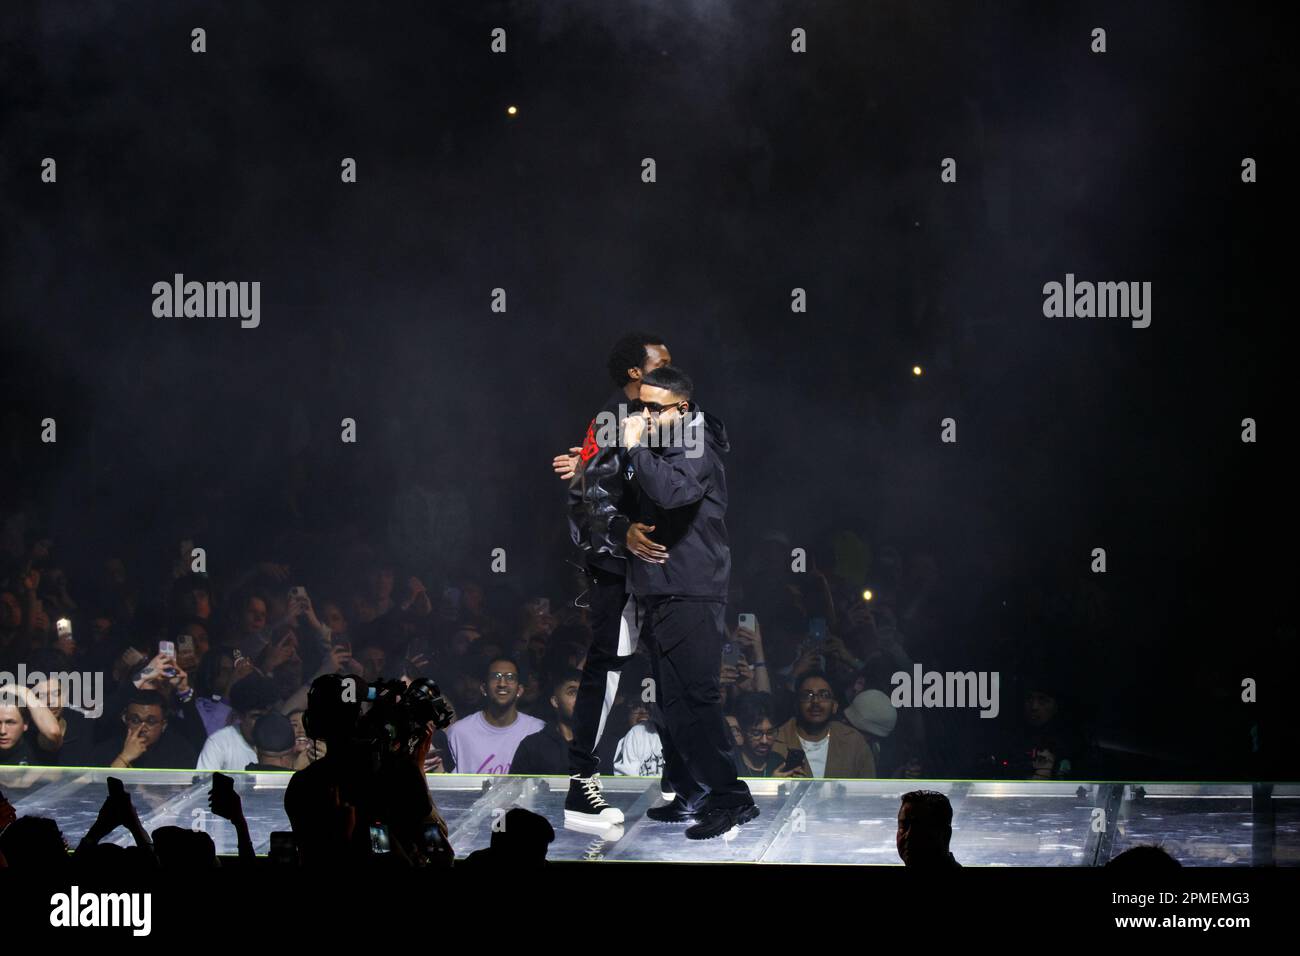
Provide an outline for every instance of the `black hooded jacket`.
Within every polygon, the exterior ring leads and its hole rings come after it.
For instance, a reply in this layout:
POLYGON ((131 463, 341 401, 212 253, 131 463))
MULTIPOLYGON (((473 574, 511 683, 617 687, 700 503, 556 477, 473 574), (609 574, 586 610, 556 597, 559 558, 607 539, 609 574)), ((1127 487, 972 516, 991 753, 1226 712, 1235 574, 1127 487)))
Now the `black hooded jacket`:
POLYGON ((627 467, 624 477, 634 481, 638 494, 637 520, 655 527, 649 536, 669 551, 667 563, 660 565, 628 557, 628 573, 632 592, 639 596, 673 596, 722 601, 727 600, 731 561, 728 536, 724 520, 727 504, 726 475, 721 456, 730 450, 725 427, 720 420, 696 407, 690 411, 681 442, 658 449, 641 443, 625 451, 627 467))

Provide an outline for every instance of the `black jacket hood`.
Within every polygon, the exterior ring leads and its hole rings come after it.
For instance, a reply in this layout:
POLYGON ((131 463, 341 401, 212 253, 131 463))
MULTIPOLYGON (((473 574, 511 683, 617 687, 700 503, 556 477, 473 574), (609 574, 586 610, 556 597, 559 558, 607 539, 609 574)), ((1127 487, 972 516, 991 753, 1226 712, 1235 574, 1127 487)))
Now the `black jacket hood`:
POLYGON ((699 412, 703 417, 706 439, 710 446, 720 453, 726 454, 730 449, 729 440, 724 422, 715 416, 701 408, 699 412))

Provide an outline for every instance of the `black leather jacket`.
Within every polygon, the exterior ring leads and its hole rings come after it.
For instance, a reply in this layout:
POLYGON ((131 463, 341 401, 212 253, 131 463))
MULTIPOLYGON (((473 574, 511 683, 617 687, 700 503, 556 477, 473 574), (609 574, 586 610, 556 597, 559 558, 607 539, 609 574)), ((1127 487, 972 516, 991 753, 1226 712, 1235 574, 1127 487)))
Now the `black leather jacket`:
POLYGON ((613 394, 589 426, 583 445, 579 467, 568 488, 569 527, 572 540, 583 552, 587 563, 616 574, 624 574, 626 570, 625 540, 627 529, 637 509, 636 488, 625 479, 626 464, 624 450, 619 445, 618 416, 620 408, 630 403, 621 389, 613 394))

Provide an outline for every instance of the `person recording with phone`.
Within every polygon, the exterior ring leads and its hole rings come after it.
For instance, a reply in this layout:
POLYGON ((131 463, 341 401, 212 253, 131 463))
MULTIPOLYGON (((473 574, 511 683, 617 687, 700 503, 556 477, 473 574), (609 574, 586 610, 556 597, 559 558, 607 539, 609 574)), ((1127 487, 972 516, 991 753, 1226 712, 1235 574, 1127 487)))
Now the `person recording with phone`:
POLYGON ((234 782, 232 778, 220 772, 214 772, 212 776, 212 784, 208 794, 209 809, 215 815, 230 822, 236 830, 239 863, 244 866, 253 866, 258 862, 249 826, 242 809, 242 801, 234 786, 234 782))
POLYGON ((801 674, 796 685, 797 714, 778 728, 777 743, 787 750, 803 750, 814 778, 873 778, 877 776, 873 754, 862 733, 838 718, 839 706, 828 677, 823 672, 813 670, 801 674))
POLYGON ((107 781, 107 795, 91 827, 79 842, 73 857, 79 863, 103 861, 107 865, 121 865, 116 855, 123 852, 112 845, 101 847, 101 842, 120 826, 133 837, 135 846, 123 858, 132 860, 137 867, 152 869, 159 865, 154 842, 140 820, 131 798, 120 779, 110 776, 107 781), (109 855, 105 851, 118 851, 109 855))
POLYGON ((735 711, 743 739, 741 746, 735 751, 736 769, 741 777, 806 777, 811 775, 802 750, 788 750, 778 743, 777 726, 773 723, 770 697, 764 693, 748 693, 738 699, 735 711))
POLYGON ((96 734, 96 742, 93 750, 95 765, 104 766, 98 760, 106 748, 110 748, 112 743, 122 743, 109 729, 126 710, 137 691, 154 691, 161 697, 173 735, 185 739, 196 754, 202 749, 208 736, 203 717, 196 705, 198 696, 189 683, 189 674, 177 663, 175 642, 158 641, 158 651, 143 667, 139 667, 109 695, 96 734))
POLYGON ((757 632, 757 625, 753 615, 741 614, 742 623, 724 643, 719 677, 724 699, 724 709, 732 710, 740 697, 752 693, 769 693, 771 686, 761 637, 757 632))

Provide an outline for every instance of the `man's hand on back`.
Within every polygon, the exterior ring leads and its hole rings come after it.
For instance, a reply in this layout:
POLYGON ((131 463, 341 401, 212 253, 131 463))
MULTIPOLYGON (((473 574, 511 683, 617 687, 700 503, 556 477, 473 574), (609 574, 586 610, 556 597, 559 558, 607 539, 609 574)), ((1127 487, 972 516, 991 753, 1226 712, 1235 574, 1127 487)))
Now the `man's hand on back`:
POLYGON ((626 547, 628 552, 649 563, 662 564, 666 563, 669 555, 667 550, 660 544, 650 539, 647 534, 654 530, 656 526, 634 522, 629 525, 626 538, 626 547))

